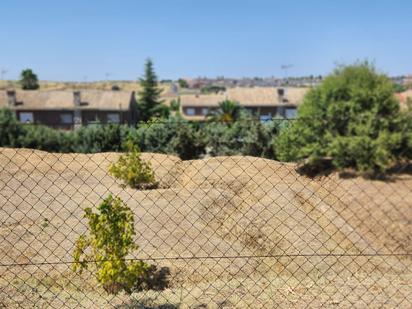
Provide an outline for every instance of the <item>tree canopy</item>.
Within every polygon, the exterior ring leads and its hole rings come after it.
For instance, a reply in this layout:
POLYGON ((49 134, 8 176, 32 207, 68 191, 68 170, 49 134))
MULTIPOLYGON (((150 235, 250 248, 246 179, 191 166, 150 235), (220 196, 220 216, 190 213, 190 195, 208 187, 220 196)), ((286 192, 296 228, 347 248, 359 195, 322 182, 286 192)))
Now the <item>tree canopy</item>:
POLYGON ((306 164, 315 165, 325 160, 330 160, 332 165, 340 169, 345 168, 353 168, 359 171, 374 174, 382 172, 404 160, 410 160, 412 156, 412 124, 411 117, 400 110, 400 106, 394 95, 394 87, 388 77, 377 72, 374 66, 367 62, 352 65, 339 67, 318 86, 309 91, 298 111, 298 116, 289 129, 284 131, 279 137, 276 144, 277 153, 280 160, 291 161, 306 159, 306 164))
POLYGON ((26 69, 21 72, 21 74, 20 83, 22 87, 23 90, 35 90, 39 88, 38 78, 36 74, 30 69, 26 69))
POLYGON ((180 78, 179 80, 178 78, 178 83, 180 88, 188 88, 189 86, 188 82, 184 79, 180 78))
POLYGON ((209 118, 209 119, 213 121, 226 122, 231 122, 235 121, 240 117, 241 111, 241 107, 238 102, 227 99, 219 103, 219 106, 217 110, 210 113, 209 118))

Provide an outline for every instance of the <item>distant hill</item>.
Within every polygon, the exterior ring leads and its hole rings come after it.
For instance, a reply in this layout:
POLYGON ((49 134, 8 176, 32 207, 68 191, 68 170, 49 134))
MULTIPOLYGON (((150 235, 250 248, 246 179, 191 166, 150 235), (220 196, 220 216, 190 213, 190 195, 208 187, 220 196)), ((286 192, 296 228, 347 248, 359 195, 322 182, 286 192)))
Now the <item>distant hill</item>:
MULTIPOLYGON (((118 86, 120 90, 129 91, 136 91, 140 90, 140 83, 137 81, 106 81, 84 82, 76 82, 44 81, 40 81, 40 91, 59 90, 72 90, 83 89, 106 90, 112 90, 114 86, 118 86)), ((0 90, 4 90, 6 89, 13 88, 17 89, 21 88, 17 81, 10 81, 0 80, 0 90)), ((160 86, 166 91, 168 91, 170 87, 170 83, 161 83, 160 86)))

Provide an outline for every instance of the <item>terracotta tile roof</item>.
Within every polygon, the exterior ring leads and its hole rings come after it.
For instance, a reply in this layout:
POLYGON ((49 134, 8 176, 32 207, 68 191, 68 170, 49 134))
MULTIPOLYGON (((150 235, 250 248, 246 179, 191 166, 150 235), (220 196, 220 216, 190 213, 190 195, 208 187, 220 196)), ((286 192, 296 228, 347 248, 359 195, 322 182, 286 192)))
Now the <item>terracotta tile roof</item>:
MULTIPOLYGON (((66 109, 70 110, 74 109, 74 96, 73 91, 16 91, 16 100, 18 104, 13 109, 46 110, 66 109)), ((80 91, 81 101, 81 109, 116 110, 128 110, 131 100, 134 96, 134 92, 118 91, 83 90, 85 91, 80 91)), ((8 107, 7 91, 0 91, 0 107, 8 107)))
POLYGON ((218 106, 219 102, 228 99, 237 101, 241 106, 269 106, 289 104, 297 105, 301 103, 305 94, 308 90, 308 88, 281 88, 286 90, 284 97, 288 102, 279 102, 278 88, 261 87, 249 88, 230 88, 224 93, 219 94, 189 95, 181 95, 180 99, 182 106, 206 106, 211 107, 218 106))

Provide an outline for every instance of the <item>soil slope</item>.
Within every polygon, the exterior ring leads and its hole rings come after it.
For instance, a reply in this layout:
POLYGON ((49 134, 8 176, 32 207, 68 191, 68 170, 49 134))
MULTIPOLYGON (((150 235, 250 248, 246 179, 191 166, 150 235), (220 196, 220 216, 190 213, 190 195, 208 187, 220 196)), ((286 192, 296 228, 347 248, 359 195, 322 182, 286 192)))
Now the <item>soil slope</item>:
MULTIPOLYGON (((66 279, 73 283, 77 280, 69 269, 74 243, 78 236, 86 232, 86 223, 83 217, 83 208, 94 206, 110 193, 120 196, 135 212, 138 250, 132 255, 170 270, 170 289, 160 295, 172 303, 197 304, 215 284, 212 300, 205 298, 204 303, 228 300, 228 307, 249 306, 246 300, 268 302, 279 301, 278 306, 303 306, 309 301, 321 305, 330 300, 330 295, 342 295, 342 288, 337 282, 343 277, 360 273, 367 274, 357 285, 368 287, 355 299, 362 300, 366 297, 381 304, 369 287, 382 279, 384 275, 410 275, 410 259, 387 256, 384 260, 381 255, 410 253, 412 249, 412 176, 400 175, 390 181, 374 181, 357 178, 344 179, 335 174, 312 180, 296 173, 295 165, 251 157, 220 157, 189 161, 182 161, 176 157, 158 154, 143 154, 143 158, 151 162, 160 185, 159 189, 143 191, 121 188, 118 182, 107 173, 109 165, 120 156, 115 153, 89 154, 56 154, 24 149, 0 149, 0 255, 1 267, 0 287, 24 301, 27 295, 20 285, 33 285, 44 287, 45 278, 52 282, 39 301, 51 305, 45 300, 52 287, 62 297, 66 279), (305 288, 296 294, 296 302, 267 293, 265 284, 276 285, 276 291, 282 288, 304 286, 324 287, 317 293, 305 288), (238 282, 247 282, 238 302, 229 297, 234 289, 239 289, 238 282), (176 290, 186 295, 176 300, 171 292, 176 290), (326 295, 322 295, 327 287, 333 289, 326 295), (13 287, 9 282, 19 281, 13 287), (326 281, 319 284, 320 277, 326 281), (17 263, 25 266, 10 266, 17 263)), ((91 293, 81 301, 94 300, 93 283, 87 279, 76 282, 91 293)), ((402 298, 412 292, 408 289, 398 295, 399 301, 393 296, 394 305, 399 305, 402 298)), ((12 298, 6 305, 23 306, 21 302, 12 298)), ((0 292, 0 305, 7 297, 0 292)), ((341 282, 349 290, 354 289, 341 282)))

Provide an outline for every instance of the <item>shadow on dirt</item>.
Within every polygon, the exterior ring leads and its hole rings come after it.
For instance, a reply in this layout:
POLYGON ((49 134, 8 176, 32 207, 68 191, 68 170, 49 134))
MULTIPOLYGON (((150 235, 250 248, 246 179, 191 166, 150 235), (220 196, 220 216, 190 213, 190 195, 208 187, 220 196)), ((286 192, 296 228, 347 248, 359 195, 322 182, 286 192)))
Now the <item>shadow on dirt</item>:
POLYGON ((167 267, 161 267, 159 270, 156 265, 151 265, 147 272, 145 276, 137 283, 136 291, 152 290, 159 291, 166 289, 169 285, 170 269, 167 267))
MULTIPOLYGON (((408 175, 412 176, 412 163, 402 163, 404 164, 399 164, 389 169, 384 172, 378 173, 362 173, 352 169, 346 169, 339 172, 339 177, 343 179, 350 179, 360 177, 371 180, 379 180, 387 182, 391 182, 395 181, 404 175, 408 175)), ((296 170, 301 176, 305 176, 312 179, 322 177, 327 177, 338 170, 332 165, 332 160, 328 159, 324 159, 316 162, 316 164, 305 162, 298 164, 296 170)))
POLYGON ((147 302, 143 301, 133 301, 129 304, 127 304, 114 307, 117 309, 176 309, 180 308, 176 306, 171 304, 153 305, 155 306, 144 304, 147 302))

